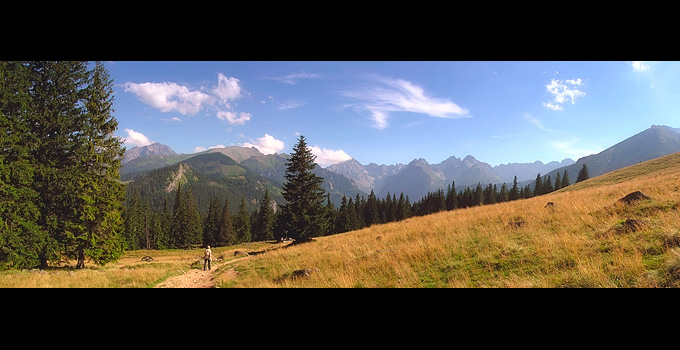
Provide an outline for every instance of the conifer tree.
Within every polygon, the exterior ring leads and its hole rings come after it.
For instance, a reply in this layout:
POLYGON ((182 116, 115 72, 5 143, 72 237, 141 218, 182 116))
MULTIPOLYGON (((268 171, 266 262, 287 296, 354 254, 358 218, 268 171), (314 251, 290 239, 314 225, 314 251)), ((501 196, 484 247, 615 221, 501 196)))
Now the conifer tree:
POLYGON ((561 188, 562 188, 566 187, 570 185, 570 181, 568 175, 567 170, 565 170, 562 177, 562 183, 561 188))
POLYGON ((549 174, 544 182, 543 187, 543 193, 546 194, 554 191, 554 189, 552 183, 551 177, 549 174))
POLYGON ((216 242, 219 235, 219 221, 222 210, 220 206, 219 202, 216 197, 211 197, 211 199, 208 211, 206 218, 204 222, 203 235, 203 245, 217 246, 216 242))
POLYGON ((123 186, 119 181, 119 171, 123 150, 120 140, 112 134, 118 127, 116 119, 112 117, 113 95, 112 82, 102 63, 98 62, 90 70, 87 62, 2 62, 0 67, 0 124, 2 128, 0 180, 3 184, 0 194, 3 204, 0 208, 0 227, 8 226, 7 234, 0 239, 6 253, 0 253, 0 267, 7 257, 9 265, 38 263, 44 269, 50 261, 57 261, 63 257, 77 259, 76 268, 83 268, 87 258, 101 266, 118 258, 123 252, 122 225, 123 186), (14 206, 18 199, 24 201, 22 210, 16 211, 14 206))
POLYGON ((29 72, 27 65, 21 62, 4 62, 0 63, 0 134, 0 205, 0 265, 0 270, 11 268, 30 268, 38 266, 41 262, 38 253, 51 239, 48 234, 37 222, 40 214, 39 195, 34 185, 36 166, 36 160, 32 157, 31 146, 38 142, 35 134, 31 132, 33 115, 31 106, 29 72))
POLYGON ((520 191, 517 179, 517 177, 515 174, 513 181, 513 185, 508 194, 508 197, 509 201, 513 201, 521 198, 519 191, 520 191))
POLYGON ((554 189, 555 191, 561 189, 562 187, 562 183, 561 174, 558 172, 557 171, 555 182, 554 189))
POLYGON ((509 201, 509 195, 507 185, 506 183, 503 183, 499 192, 498 198, 498 202, 505 202, 509 201))
POLYGON ((576 183, 589 179, 589 174, 588 169, 585 163, 584 163, 582 167, 577 176, 576 183))
POLYGON ((380 223, 377 200, 376 195, 372 189, 371 192, 368 197, 368 198, 364 207, 364 218, 366 227, 370 227, 371 225, 380 223))
POLYGON ((246 208, 247 203, 246 202, 245 197, 241 197, 241 202, 239 207, 239 211, 234 219, 234 227, 236 231, 236 241, 239 243, 249 242, 252 240, 251 231, 250 215, 246 208))
POLYGON ((274 234, 273 236, 275 220, 274 212, 271 206, 272 202, 267 189, 259 208, 256 222, 253 222, 253 231, 254 240, 261 241, 265 241, 274 239, 274 234))
POLYGON ((448 185, 446 197, 446 209, 450 211, 451 210, 456 209, 458 205, 457 200, 457 195, 455 189, 455 181, 452 181, 452 183, 448 185))
POLYGON ((293 152, 286 164, 287 168, 285 176, 286 182, 283 187, 283 196, 286 202, 282 209, 283 228, 289 237, 293 238, 296 242, 305 242, 324 233, 328 224, 325 214, 324 202, 326 192, 320 187, 324 179, 316 175, 313 171, 316 165, 315 161, 316 157, 307 146, 304 136, 300 135, 298 142, 293 148, 293 152))
POLYGON ((543 182, 540 173, 538 173, 534 184, 534 195, 537 196, 542 195, 543 193, 543 182))
POLYGON ((480 182, 478 184, 474 193, 473 205, 476 206, 480 206, 484 204, 484 199, 483 190, 480 182))
POLYGON ((339 233, 346 232, 351 230, 349 214, 349 209, 347 200, 346 196, 343 195, 340 206, 334 224, 334 232, 339 233))
POLYGON ((226 195, 224 205, 221 213, 218 227, 219 227, 218 235, 215 241, 215 246, 225 246, 235 244, 237 239, 232 217, 231 212, 229 208, 229 200, 228 195, 226 195))

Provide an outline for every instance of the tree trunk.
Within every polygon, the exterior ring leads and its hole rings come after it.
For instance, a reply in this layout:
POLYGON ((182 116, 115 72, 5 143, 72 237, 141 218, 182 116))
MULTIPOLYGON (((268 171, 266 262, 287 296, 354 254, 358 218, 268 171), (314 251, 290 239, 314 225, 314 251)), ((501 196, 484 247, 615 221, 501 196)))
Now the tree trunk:
POLYGON ((78 269, 84 268, 85 266, 85 256, 84 251, 81 247, 78 251, 78 255, 76 267, 78 269))

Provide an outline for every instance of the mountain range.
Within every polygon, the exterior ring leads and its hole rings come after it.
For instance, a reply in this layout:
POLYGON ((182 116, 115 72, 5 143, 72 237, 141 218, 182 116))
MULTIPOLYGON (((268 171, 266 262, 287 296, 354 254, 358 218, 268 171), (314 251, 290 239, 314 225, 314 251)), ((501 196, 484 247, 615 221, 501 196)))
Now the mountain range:
MULTIPOLYGON (((415 159, 408 164, 380 165, 373 163, 363 165, 354 159, 331 165, 326 168, 316 167, 315 172, 324 179, 323 187, 330 193, 332 202, 339 205, 342 196, 354 197, 358 194, 364 197, 373 190, 380 199, 389 194, 404 194, 409 196, 412 202, 419 200, 429 192, 444 189, 454 181, 458 190, 478 184, 511 184, 515 175, 521 185, 532 184, 537 174, 555 177, 557 173, 567 171, 573 184, 583 164, 587 164, 591 177, 643 161, 680 151, 680 129, 655 125, 597 154, 580 158, 575 162, 568 158, 558 162, 511 163, 492 166, 469 155, 463 158, 452 156, 438 164, 430 164, 424 159, 415 159)), ((251 198, 247 198, 253 209, 266 188, 270 189, 274 199, 281 203, 280 189, 285 181, 285 163, 290 155, 284 154, 264 155, 256 149, 236 146, 217 148, 194 154, 177 154, 170 147, 158 143, 147 146, 132 148, 126 152, 121 172, 123 181, 135 183, 149 182, 148 176, 158 176, 158 169, 169 168, 162 172, 166 178, 158 181, 166 183, 172 180, 167 176, 180 172, 178 164, 183 163, 194 176, 194 180, 212 181, 212 187, 217 188, 220 182, 215 176, 226 176, 230 178, 230 186, 237 186, 236 180, 240 178, 241 194, 233 193, 237 196, 249 193, 251 198), (229 168, 207 174, 202 162, 217 162, 229 168), (229 159, 228 161, 216 155, 204 157, 216 153, 229 159), (247 186, 260 186, 258 190, 247 186)), ((207 199, 199 199, 199 205, 207 199)), ((222 185, 226 186, 228 181, 222 181, 222 185)), ((233 197, 232 202, 241 200, 233 197)), ((131 188, 140 188, 134 184, 131 188)))

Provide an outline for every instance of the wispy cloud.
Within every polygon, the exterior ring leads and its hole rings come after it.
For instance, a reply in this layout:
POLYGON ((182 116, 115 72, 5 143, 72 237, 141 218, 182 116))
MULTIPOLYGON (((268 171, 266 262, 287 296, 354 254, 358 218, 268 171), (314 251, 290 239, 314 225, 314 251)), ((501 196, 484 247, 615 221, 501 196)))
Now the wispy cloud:
POLYGON ((285 76, 277 77, 269 77, 265 79, 268 79, 278 81, 282 83, 293 85, 297 84, 299 80, 304 79, 316 79, 321 78, 321 74, 303 72, 299 72, 290 74, 285 76))
POLYGON ((585 93, 577 88, 582 85, 582 81, 579 77, 578 79, 571 79, 565 80, 551 79, 550 83, 546 85, 547 92, 552 95, 552 100, 547 102, 543 102, 544 107, 557 111, 563 111, 563 104, 569 100, 574 104, 577 97, 581 97, 586 95, 585 93))
POLYGON ((528 121, 538 128, 546 131, 553 132, 559 132, 558 130, 552 129, 547 127, 543 125, 543 122, 539 119, 535 117, 534 117, 528 113, 524 113, 524 119, 528 121))
POLYGON ((444 118, 461 118, 470 117, 466 108, 461 107, 447 99, 431 97, 426 94, 423 88, 405 80, 374 77, 372 81, 373 85, 367 88, 343 92, 344 96, 360 101, 358 108, 369 111, 374 122, 374 127, 378 129, 384 129, 389 126, 388 121, 391 112, 410 112, 424 114, 431 117, 444 118))
POLYGON ((285 110, 289 110, 298 108, 305 105, 306 104, 305 102, 297 101, 290 101, 288 102, 279 104, 279 107, 278 105, 277 109, 282 111, 285 110))
POLYGON ((552 148, 566 155, 576 159, 590 155, 598 153, 605 149, 597 145, 590 147, 584 147, 580 144, 580 140, 577 138, 573 139, 560 141, 553 141, 549 144, 552 148))

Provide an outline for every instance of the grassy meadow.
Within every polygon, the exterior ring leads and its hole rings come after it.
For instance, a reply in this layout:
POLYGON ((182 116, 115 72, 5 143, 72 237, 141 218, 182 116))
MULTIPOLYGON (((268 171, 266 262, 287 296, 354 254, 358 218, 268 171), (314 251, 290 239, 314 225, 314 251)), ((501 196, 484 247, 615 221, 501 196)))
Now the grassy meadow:
POLYGON ((237 267, 238 277, 217 284, 224 287, 310 287, 333 288, 370 287, 663 287, 680 287, 680 153, 636 165, 594 178, 550 194, 530 199, 439 213, 336 235, 317 238, 314 242, 278 249, 252 258, 237 267), (617 204, 618 199, 638 189, 652 198, 629 205, 617 204), (302 269, 316 269, 308 277, 295 277, 293 272, 302 269), (627 219, 640 220, 640 225, 634 229, 625 224, 627 219), (554 202, 553 208, 545 208, 546 202, 554 202), (524 222, 519 228, 509 222, 524 222))
MULTIPOLYGON (((215 275, 216 286, 226 288, 314 287, 319 288, 389 287, 406 288, 435 287, 536 287, 543 288, 566 287, 680 287, 680 152, 626 168, 585 181, 547 195, 524 200, 439 213, 316 239, 312 242, 296 245, 277 244, 261 242, 213 249, 215 256, 233 260, 234 250, 267 251, 219 269, 215 275), (617 203, 618 199, 638 189, 652 198, 628 205, 617 203), (311 269, 307 276, 297 276, 296 270, 311 269), (235 268, 236 274, 221 270, 235 268), (554 202, 554 207, 545 207, 547 202, 554 202), (638 225, 628 225, 632 218, 638 225)), ((0 287, 69 287, 104 288, 127 287, 138 288, 151 287, 170 277, 196 267, 203 250, 127 251, 119 261, 103 267, 91 267, 81 270, 64 267, 41 271, 0 271, 0 287), (152 262, 139 261, 146 254, 155 258, 152 262)))

